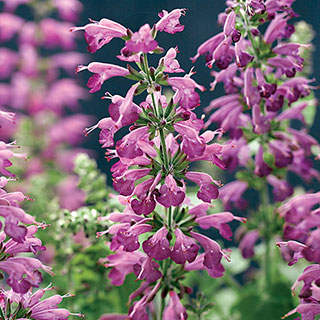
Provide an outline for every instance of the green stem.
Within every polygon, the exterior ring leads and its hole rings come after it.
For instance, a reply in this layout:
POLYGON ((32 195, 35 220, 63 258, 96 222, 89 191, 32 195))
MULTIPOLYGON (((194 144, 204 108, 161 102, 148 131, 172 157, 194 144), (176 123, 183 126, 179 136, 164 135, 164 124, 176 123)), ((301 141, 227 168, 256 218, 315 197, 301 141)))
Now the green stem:
POLYGON ((161 297, 160 296, 161 305, 160 307, 159 320, 162 320, 163 318, 163 314, 165 307, 165 299, 161 297))
POLYGON ((160 139, 162 148, 162 150, 164 157, 164 165, 167 171, 169 168, 169 161, 167 151, 165 139, 164 130, 165 129, 161 128, 159 130, 160 135, 160 139))
POLYGON ((173 221, 172 206, 169 207, 168 220, 168 226, 170 232, 172 230, 173 222, 173 221))
POLYGON ((255 58, 259 63, 259 52, 256 47, 254 39, 250 29, 250 24, 247 17, 246 13, 241 13, 245 27, 247 35, 252 46, 254 53, 255 58))

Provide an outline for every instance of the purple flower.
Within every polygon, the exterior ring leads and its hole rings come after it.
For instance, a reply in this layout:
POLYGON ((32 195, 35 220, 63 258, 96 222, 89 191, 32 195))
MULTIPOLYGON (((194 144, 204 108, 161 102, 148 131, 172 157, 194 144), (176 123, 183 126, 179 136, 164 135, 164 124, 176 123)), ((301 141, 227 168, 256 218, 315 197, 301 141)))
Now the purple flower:
POLYGON ((182 305, 178 296, 175 291, 171 291, 169 294, 170 296, 170 300, 168 305, 165 309, 163 315, 163 320, 186 320, 188 317, 185 307, 182 305))
POLYGON ((39 285, 42 281, 42 276, 38 269, 42 269, 52 275, 51 268, 43 265, 39 260, 35 258, 23 257, 12 257, 8 259, 0 262, 0 269, 8 274, 7 283, 15 292, 20 293, 25 293, 32 287, 39 287, 39 285))
POLYGON ((264 35, 264 41, 267 43, 272 44, 275 40, 283 38, 283 34, 287 25, 287 21, 289 17, 286 13, 282 13, 276 15, 275 19, 272 20, 267 29, 264 35))
POLYGON ((274 201, 283 201, 287 198, 291 196, 293 193, 293 188, 286 180, 282 180, 273 175, 269 175, 267 178, 267 181, 272 185, 273 189, 273 193, 274 201))
POLYGON ((146 25, 141 26, 138 32, 133 33, 133 34, 130 39, 126 43, 126 49, 130 52, 135 53, 144 52, 142 53, 147 53, 154 50, 158 47, 158 43, 154 40, 152 36, 151 31, 149 24, 144 24, 146 25))
POLYGON ((291 241, 283 242, 277 242, 276 245, 280 248, 286 247, 293 253, 289 260, 286 261, 290 262, 287 264, 290 266, 296 263, 299 259, 303 258, 302 252, 307 246, 296 241, 289 240, 291 241))
POLYGON ((248 187, 248 186, 247 182, 241 181, 234 181, 225 185, 221 188, 219 190, 219 197, 222 201, 225 209, 230 211, 231 205, 232 202, 235 206, 235 207, 241 210, 246 208, 247 204, 246 200, 242 198, 243 193, 245 192, 248 187))
POLYGON ((238 217, 229 212, 220 212, 222 213, 218 213, 210 215, 202 216, 197 218, 196 221, 202 229, 208 229, 211 227, 218 229, 221 236, 228 240, 231 240, 232 234, 231 228, 226 224, 229 222, 234 221, 232 220, 237 220, 245 223, 247 219, 239 217, 238 217))
POLYGON ((163 59, 159 61, 163 61, 165 68, 164 72, 171 73, 177 73, 184 72, 184 70, 180 68, 180 66, 179 62, 175 59, 178 51, 177 47, 175 48, 170 48, 167 52, 163 59))
POLYGON ((251 257, 254 256, 254 247, 259 237, 259 232, 255 230, 250 230, 252 231, 247 232, 241 240, 239 244, 239 248, 241 252, 243 257, 246 259, 251 257))
POLYGON ((142 246, 145 253, 147 253, 149 257, 153 258, 157 260, 163 260, 167 259, 170 255, 171 254, 171 250, 169 247, 169 242, 167 238, 168 230, 165 228, 167 227, 163 227, 157 231, 154 235, 147 240, 143 242, 142 246))
POLYGON ((199 185, 200 188, 197 194, 198 198, 205 202, 211 203, 211 200, 215 199, 218 197, 219 193, 218 188, 212 183, 218 184, 218 182, 213 180, 212 177, 205 173, 191 172, 187 172, 185 175, 187 179, 188 179, 194 182, 199 185))
POLYGON ((174 129, 179 133, 180 133, 183 138, 182 146, 181 146, 184 153, 186 154, 191 158, 200 157, 204 152, 206 148, 206 142, 204 138, 203 137, 199 137, 199 135, 198 131, 193 128, 186 125, 182 122, 179 122, 174 125, 174 129))
POLYGON ((10 40, 18 31, 22 29, 24 23, 23 19, 15 15, 10 13, 3 12, 1 13, 0 14, 0 41, 3 42, 10 40))
POLYGON ((134 189, 134 187, 135 181, 147 175, 151 170, 147 168, 143 169, 136 169, 128 170, 122 175, 121 176, 114 179, 113 185, 114 189, 122 195, 127 196, 131 195, 134 189))
POLYGON ((247 68, 244 73, 244 87, 243 92, 244 90, 244 96, 246 103, 248 107, 252 107, 256 104, 259 104, 260 100, 261 100, 259 92, 256 86, 255 88, 252 83, 254 78, 254 69, 252 68, 247 68))
POLYGON ((104 18, 99 21, 89 20, 93 23, 88 24, 83 27, 74 27, 69 30, 72 32, 80 30, 85 30, 84 36, 86 41, 88 45, 88 50, 90 53, 94 53, 104 45, 110 42, 114 37, 120 38, 127 35, 127 29, 120 24, 108 19, 104 18))
POLYGON ((113 267, 108 276, 111 281, 112 285, 118 286, 122 285, 125 279, 126 275, 133 272, 133 266, 141 260, 139 259, 146 256, 143 253, 138 251, 132 252, 124 252, 119 250, 116 254, 110 255, 104 259, 100 259, 100 262, 106 267, 113 267))
POLYGON ((246 66, 251 62, 253 61, 254 57, 247 52, 246 51, 248 44, 245 40, 241 39, 240 41, 235 44, 235 55, 236 63, 238 68, 242 68, 246 66))
POLYGON ((140 244, 138 238, 139 235, 148 232, 152 231, 152 226, 147 224, 144 224, 145 220, 145 219, 140 222, 128 228, 123 227, 122 229, 121 224, 116 226, 120 227, 117 231, 116 235, 112 238, 112 243, 110 247, 111 250, 116 251, 121 246, 123 246, 123 250, 127 252, 131 252, 135 251, 140 248, 140 244))
POLYGON ((167 81, 172 88, 175 92, 174 98, 174 103, 178 103, 183 108, 188 110, 193 109, 200 104, 200 99, 199 95, 195 90, 196 88, 203 92, 205 89, 204 87, 196 83, 191 77, 192 73, 191 73, 181 77, 170 77, 167 81))
POLYGON ((140 262, 134 265, 133 268, 135 274, 139 280, 145 280, 149 283, 152 283, 156 281, 162 277, 162 273, 156 268, 159 268, 159 264, 152 260, 153 259, 149 257, 145 257, 140 259, 140 262))
POLYGON ((200 243, 204 250, 205 250, 203 262, 203 265, 209 269, 218 270, 222 272, 221 277, 223 274, 224 269, 221 264, 221 260, 223 256, 226 257, 226 255, 222 252, 221 248, 218 243, 205 236, 195 232, 191 231, 191 236, 200 243))
POLYGON ((165 207, 169 208, 171 206, 178 206, 182 203, 185 198, 185 194, 183 190, 177 186, 177 184, 175 180, 172 175, 169 174, 165 179, 165 183, 160 187, 159 192, 159 196, 157 193, 156 198, 159 203, 165 207))
POLYGON ((211 59, 213 53, 217 48, 222 41, 224 40, 225 36, 223 32, 220 33, 209 39, 202 44, 201 44, 197 50, 197 54, 192 58, 191 57, 192 62, 195 62, 201 54, 202 55, 206 55, 207 53, 207 61, 208 63, 211 59))
POLYGON ((91 89, 90 92, 93 93, 100 90, 101 89, 101 85, 108 79, 112 77, 119 76, 124 76, 129 75, 129 71, 126 69, 117 65, 103 63, 97 62, 93 62, 86 66, 81 65, 77 67, 76 71, 78 72, 82 71, 86 69, 95 74, 91 77, 90 77, 87 85, 91 89))
POLYGON ((293 156, 292 152, 286 143, 285 143, 281 141, 274 142, 276 141, 271 141, 269 144, 270 151, 271 151, 275 158, 275 164, 278 168, 282 168, 287 166, 291 164, 293 160, 293 156))
POLYGON ((181 32, 184 30, 184 26, 180 24, 179 18, 180 20, 181 15, 185 15, 186 11, 186 9, 174 9, 169 13, 165 10, 161 10, 163 11, 157 15, 161 18, 155 25, 156 30, 161 31, 165 31, 165 32, 173 34, 177 32, 181 32))
POLYGON ((260 146, 257 153, 255 157, 255 168, 254 172, 257 176, 262 177, 264 177, 270 174, 272 170, 263 160, 263 148, 264 147, 260 146))
POLYGON ((176 228, 175 233, 176 239, 175 244, 172 250, 171 256, 170 256, 173 261, 178 264, 183 264, 187 261, 192 263, 195 259, 197 255, 199 250, 199 246, 189 237, 185 236, 183 232, 180 229, 176 228))

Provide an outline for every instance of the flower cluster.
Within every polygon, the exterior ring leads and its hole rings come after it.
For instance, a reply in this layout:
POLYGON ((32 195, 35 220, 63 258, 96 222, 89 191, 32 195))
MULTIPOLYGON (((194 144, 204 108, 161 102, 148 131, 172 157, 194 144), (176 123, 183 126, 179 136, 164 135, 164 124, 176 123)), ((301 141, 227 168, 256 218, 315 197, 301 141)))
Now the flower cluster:
POLYGON ((288 265, 294 265, 299 259, 303 258, 310 262, 314 263, 306 268, 292 287, 293 293, 301 280, 305 282, 299 294, 300 302, 299 306, 287 314, 287 317, 295 312, 301 313, 303 319, 309 317, 313 318, 320 313, 319 304, 319 289, 318 285, 319 273, 320 254, 318 245, 320 237, 319 209, 320 201, 320 192, 312 194, 306 194, 295 196, 284 204, 278 209, 280 216, 285 219, 285 223, 283 233, 283 238, 288 241, 277 242, 277 245, 281 248, 284 259, 288 261, 288 265))
MULTIPOLYGON (((57 305, 60 303, 63 297, 57 295, 42 301, 40 300, 46 290, 41 289, 32 294, 32 288, 38 288, 42 280, 42 273, 38 270, 43 270, 53 276, 51 268, 45 265, 37 258, 21 255, 21 253, 33 253, 35 256, 38 252, 46 249, 42 244, 41 240, 34 236, 39 227, 44 228, 47 226, 36 221, 33 216, 26 213, 19 205, 23 200, 31 200, 21 192, 8 192, 4 189, 10 180, 14 180, 14 175, 9 171, 12 164, 11 160, 15 157, 25 157, 25 155, 12 152, 15 147, 15 142, 11 143, 6 143, 0 140, 0 171, 1 175, 0 180, 0 215, 3 219, 0 225, 1 230, 0 235, 0 261, 0 268, 3 278, 6 274, 6 284, 12 288, 8 291, 4 291, 5 284, 1 285, 0 317, 4 319, 33 319, 37 320, 48 319, 66 319, 71 313, 65 309, 58 309, 57 305)), ((1 120, 7 120, 14 126, 15 117, 14 114, 1 111, 1 120)))
MULTIPOLYGON (((236 180, 223 186, 220 191, 220 198, 228 211, 232 204, 238 209, 242 210, 248 205, 243 196, 247 189, 251 188, 260 193, 260 208, 248 219, 247 230, 241 227, 237 233, 241 239, 239 247, 245 259, 254 256, 254 247, 259 238, 265 243, 266 265, 266 283, 270 286, 270 243, 275 243, 275 237, 282 236, 285 241, 277 242, 282 248, 284 256, 291 266, 303 257, 311 262, 319 263, 317 252, 318 217, 319 209, 313 209, 319 202, 319 193, 307 194, 295 197, 282 206, 281 202, 292 196, 294 189, 287 180, 287 173, 292 172, 306 182, 320 179, 320 173, 313 168, 312 155, 317 155, 313 150, 320 145, 306 130, 312 123, 306 117, 316 105, 312 92, 314 79, 308 79, 303 72, 304 63, 303 54, 311 45, 292 42, 291 37, 295 32, 295 26, 288 21, 298 15, 291 8, 293 1, 254 0, 250 1, 227 1, 227 10, 219 15, 219 24, 223 26, 223 31, 201 44, 192 60, 196 61, 201 55, 205 55, 207 66, 214 69, 211 73, 214 79, 210 87, 213 91, 218 83, 223 83, 226 95, 213 100, 205 110, 210 116, 204 127, 215 124, 230 135, 232 147, 223 149, 220 158, 227 169, 234 170, 243 167, 235 174, 236 180), (273 201, 269 199, 269 190, 271 186, 273 201), (291 120, 295 120, 294 127, 291 120)), ((303 319, 314 319, 315 315, 320 313, 319 308, 307 303, 317 303, 316 289, 314 289, 314 300, 311 299, 311 284, 317 277, 311 278, 303 275, 298 279, 306 282, 301 294, 303 304, 293 311, 301 313, 303 319)), ((304 275, 312 271, 313 266, 306 269, 304 275)))
MULTIPOLYGON (((112 284, 121 286, 127 274, 134 273, 138 279, 143 281, 139 289, 130 296, 130 301, 141 295, 142 299, 133 301, 128 313, 129 319, 148 319, 154 307, 153 302, 156 295, 161 293, 162 300, 170 292, 170 303, 156 311, 166 319, 187 319, 186 310, 178 299, 191 290, 181 283, 185 271, 205 269, 214 279, 223 276, 224 268, 221 262, 222 257, 229 259, 227 254, 216 241, 198 232, 197 226, 205 229, 216 228, 224 238, 230 240, 232 233, 228 223, 234 220, 245 221, 229 212, 208 214, 211 202, 218 197, 220 182, 213 179, 208 173, 189 171, 189 164, 202 160, 207 161, 221 168, 225 167, 221 159, 222 154, 229 146, 212 142, 215 137, 221 135, 221 130, 203 132, 204 121, 196 116, 194 109, 201 103, 198 91, 204 91, 204 87, 192 79, 193 71, 183 76, 170 76, 170 74, 184 72, 176 58, 177 48, 170 48, 159 61, 157 67, 149 67, 147 54, 164 52, 156 40, 156 34, 163 31, 173 34, 184 30, 179 20, 185 13, 185 9, 176 9, 170 12, 163 11, 159 14, 160 20, 151 27, 146 23, 136 32, 108 19, 93 21, 83 27, 72 28, 71 31, 83 30, 89 52, 95 52, 116 37, 125 41, 119 59, 128 63, 126 67, 105 63, 93 62, 86 66, 80 65, 76 71, 88 70, 93 74, 87 82, 91 92, 99 91, 106 80, 116 76, 125 77, 135 81, 124 97, 107 93, 103 98, 111 101, 108 108, 109 117, 100 120, 97 124, 86 130, 87 134, 96 128, 100 128, 99 141, 106 150, 107 160, 119 159, 112 167, 113 187, 119 193, 118 200, 124 207, 123 212, 113 212, 106 218, 112 222, 111 228, 97 235, 111 234, 110 249, 117 252, 100 261, 107 267, 112 268, 109 274, 112 284), (193 206, 186 194, 186 185, 188 181, 196 184, 199 204, 193 206), (115 143, 115 134, 121 129, 130 125, 129 132, 115 143), (162 86, 170 86, 174 93, 170 100, 163 94, 162 86), (134 97, 146 91, 148 96, 139 104, 134 103, 134 97), (201 246, 204 252, 198 255, 201 246)), ((109 315, 105 315, 100 319, 108 319, 109 315)))
POLYGON ((79 108, 79 100, 85 98, 86 93, 72 77, 75 65, 85 61, 84 55, 75 52, 75 37, 69 31, 71 24, 78 16, 81 4, 78 0, 68 1, 53 0, 47 1, 11 1, 1 0, 4 11, 0 13, 0 43, 7 43, 8 47, 3 46, 0 50, 0 104, 4 111, 11 111, 17 113, 17 119, 15 127, 10 125, 10 118, 1 116, 0 133, 3 139, 8 141, 15 134, 25 136, 26 144, 22 140, 22 145, 27 148, 27 153, 31 158, 23 170, 25 175, 23 190, 27 189, 31 179, 36 175, 45 175, 47 170, 53 163, 57 164, 57 171, 64 173, 59 185, 54 191, 60 199, 60 205, 64 208, 74 210, 84 203, 84 194, 76 189, 77 181, 76 176, 72 175, 73 161, 76 155, 84 150, 77 147, 82 139, 81 131, 90 121, 87 115, 73 113, 79 108), (38 17, 37 21, 25 20, 13 12, 18 5, 27 6, 31 13, 38 17), (57 10, 63 22, 51 17, 57 10), (68 196, 73 190, 78 196, 68 196), (74 146, 73 150, 67 149, 66 146, 74 146), (66 51, 59 54, 58 50, 66 51), (65 190, 71 190, 67 194, 65 190))

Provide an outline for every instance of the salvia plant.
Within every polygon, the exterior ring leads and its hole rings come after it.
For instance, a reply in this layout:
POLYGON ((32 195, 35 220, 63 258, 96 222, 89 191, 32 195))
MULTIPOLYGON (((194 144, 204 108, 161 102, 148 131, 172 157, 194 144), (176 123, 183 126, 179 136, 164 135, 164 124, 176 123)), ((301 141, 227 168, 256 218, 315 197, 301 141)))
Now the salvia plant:
POLYGON ((0 77, 5 80, 0 86, 0 228, 0 272, 2 276, 0 307, 0 320, 62 320, 83 315, 68 310, 80 310, 88 319, 119 320, 248 319, 320 319, 319 194, 311 183, 320 180, 314 161, 320 158, 318 141, 308 133, 314 121, 317 102, 313 90, 317 88, 311 77, 312 30, 305 22, 293 23, 297 15, 292 8, 293 0, 226 0, 226 10, 217 17, 222 31, 200 45, 191 61, 201 63, 202 55, 214 78, 210 90, 223 86, 226 95, 214 98, 199 118, 200 94, 205 88, 194 80, 194 67, 186 74, 177 59, 178 47, 163 49, 157 38, 158 33, 174 34, 185 30, 182 21, 187 9, 163 10, 153 25, 145 24, 134 30, 106 18, 78 27, 53 19, 57 11, 62 20, 75 22, 81 9, 80 1, 52 0, 2 0, 5 13, 0 13, 0 42, 17 42, 19 53, 7 48, 0 48, 0 77), (76 73, 88 70, 91 74, 87 84, 91 93, 99 92, 110 77, 123 77, 129 83, 124 96, 106 92, 102 98, 108 105, 108 116, 85 130, 85 136, 97 129, 106 159, 112 163, 111 172, 114 192, 106 186, 106 176, 99 171, 94 161, 84 154, 76 156, 82 149, 65 149, 66 145, 77 146, 88 117, 78 114, 64 117, 87 93, 70 78, 59 78, 61 68, 68 73, 76 65, 76 73), (51 48, 73 49, 77 31, 83 31, 90 54, 102 49, 115 37, 124 44, 118 56, 119 65, 95 61, 83 66, 83 55, 76 52, 48 54, 51 48), (19 170, 10 170, 13 158, 26 158, 26 154, 15 152, 14 134, 26 149, 30 159, 26 170, 19 161, 19 170), (33 13, 35 22, 24 20, 13 13, 18 5, 28 6, 33 13), (58 274, 46 288, 46 281, 53 275, 50 263, 58 274), (73 295, 67 291, 78 294, 76 298, 62 299, 73 295), (30 191, 35 202, 23 193, 30 191), (24 211, 35 212, 36 219, 24 211), (49 245, 47 252, 42 242, 49 245))
MULTIPOLYGON (((207 122, 193 112, 200 104, 199 92, 205 88, 192 79, 193 71, 179 77, 172 74, 183 72, 177 59, 177 48, 171 48, 165 52, 155 39, 158 32, 174 33, 184 31, 179 19, 185 14, 185 9, 176 9, 170 12, 163 10, 159 15, 160 19, 152 27, 147 23, 135 32, 106 18, 70 30, 75 31, 83 30, 89 53, 94 53, 115 38, 121 38, 125 44, 117 58, 127 63, 127 67, 107 63, 93 62, 86 66, 77 66, 77 72, 87 70, 93 74, 87 83, 91 93, 97 92, 108 78, 119 76, 135 81, 124 97, 108 93, 102 98, 110 100, 108 116, 86 131, 100 129, 99 141, 106 150, 107 159, 118 159, 111 168, 114 189, 119 193, 118 200, 124 207, 123 212, 111 212, 107 218, 112 224, 105 232, 98 232, 99 237, 106 234, 110 236, 110 249, 116 252, 102 260, 105 266, 110 269, 109 277, 115 286, 122 285, 127 274, 134 273, 142 285, 130 295, 128 315, 105 314, 101 319, 186 319, 188 315, 181 299, 193 290, 184 284, 184 280, 192 270, 206 270, 212 278, 222 277, 226 271, 220 260, 229 260, 229 250, 224 249, 213 239, 205 235, 200 229, 216 228, 224 239, 230 240, 233 232, 228 224, 234 220, 246 222, 244 217, 237 216, 228 211, 211 213, 211 201, 220 197, 227 211, 234 205, 243 212, 247 204, 243 195, 248 188, 254 189, 260 198, 259 205, 249 214, 246 228, 242 223, 237 233, 243 258, 253 258, 256 241, 261 241, 264 259, 257 259, 265 273, 263 286, 269 299, 276 291, 275 277, 279 252, 275 250, 276 245, 281 248, 283 258, 291 265, 301 258, 317 263, 316 239, 317 235, 319 195, 315 193, 299 195, 282 204, 295 191, 287 180, 288 172, 293 172, 307 182, 319 178, 319 173, 313 168, 312 155, 317 156, 318 142, 306 132, 312 123, 315 105, 312 82, 303 72, 303 53, 310 45, 291 41, 296 28, 287 21, 297 16, 291 7, 293 1, 268 1, 227 1, 227 10, 217 18, 223 28, 222 32, 208 40, 199 47, 193 63, 203 54, 214 78, 211 89, 222 81, 227 95, 213 100, 205 110, 209 115, 207 122), (222 184, 207 173, 191 170, 190 165, 207 161, 222 169, 237 170, 234 181, 218 189, 222 184), (197 197, 200 202, 194 204, 185 192, 190 181, 198 186, 197 197), (149 65, 149 54, 165 54, 154 67, 149 65), (116 142, 117 131, 128 125, 130 131, 116 142), (174 92, 169 100, 163 93, 167 85, 174 92), (139 105, 134 98, 144 92, 148 95, 139 105), (291 122, 295 119, 301 122, 293 128, 291 122), (214 123, 215 129, 208 129, 214 123)), ((301 319, 313 319, 319 313, 317 278, 318 264, 306 268, 293 287, 302 280, 305 284, 299 294, 300 304, 282 316, 287 317, 297 312, 301 314, 301 319)), ((212 306, 201 295, 189 309, 200 319, 212 306)), ((252 318, 263 317, 259 308, 251 308, 252 318)), ((271 300, 256 301, 258 306, 271 300)))

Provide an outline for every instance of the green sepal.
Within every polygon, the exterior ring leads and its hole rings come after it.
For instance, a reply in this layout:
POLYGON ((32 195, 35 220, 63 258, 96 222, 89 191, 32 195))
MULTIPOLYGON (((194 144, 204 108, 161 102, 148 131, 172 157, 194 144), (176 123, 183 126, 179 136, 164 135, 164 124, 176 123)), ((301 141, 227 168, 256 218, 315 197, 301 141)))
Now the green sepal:
POLYGON ((173 98, 171 98, 168 105, 167 106, 165 110, 164 117, 167 118, 168 118, 172 111, 173 111, 174 107, 173 98))
POLYGON ((143 76, 139 71, 138 71, 135 69, 129 64, 127 64, 127 68, 131 75, 135 76, 140 80, 145 80, 144 74, 143 76))
POLYGON ((135 94, 136 95, 138 95, 142 93, 147 89, 148 85, 149 84, 142 83, 144 84, 140 84, 137 88, 135 94))

